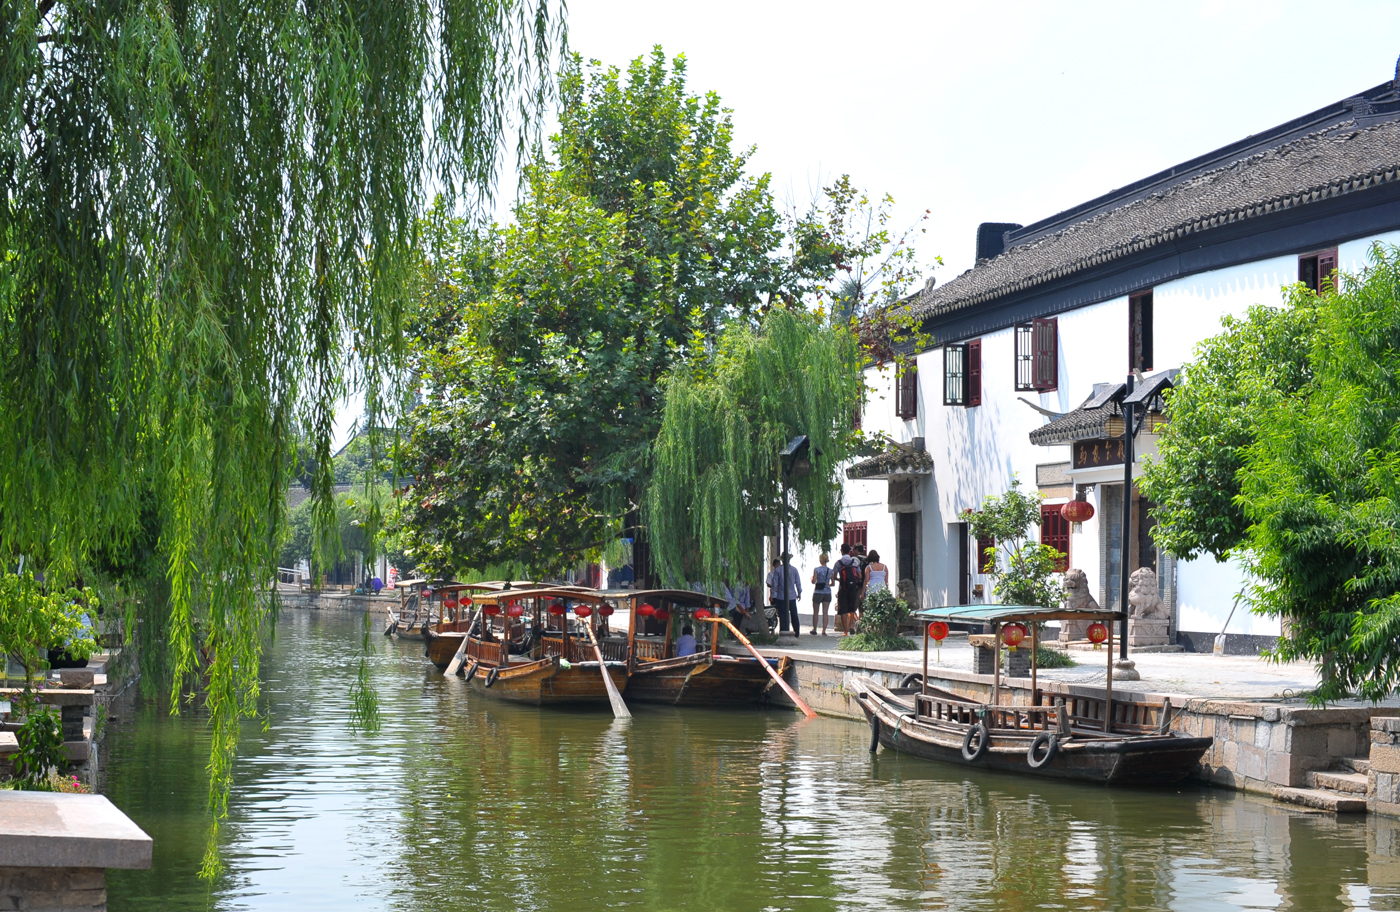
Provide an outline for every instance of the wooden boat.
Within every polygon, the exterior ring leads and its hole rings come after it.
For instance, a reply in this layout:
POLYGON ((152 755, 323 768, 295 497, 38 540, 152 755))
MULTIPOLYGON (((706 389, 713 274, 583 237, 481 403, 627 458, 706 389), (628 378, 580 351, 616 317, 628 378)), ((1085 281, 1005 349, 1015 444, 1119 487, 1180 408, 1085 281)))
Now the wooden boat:
POLYGON ((927 671, 928 624, 924 628, 924 677, 919 687, 889 689, 868 678, 856 679, 856 698, 872 727, 871 751, 878 745, 926 759, 1033 776, 1131 786, 1171 785, 1194 772, 1213 739, 1190 737, 1169 730, 1172 708, 1169 700, 1112 697, 1112 621, 1123 617, 1120 612, 1047 609, 1031 606, 978 605, 928 609, 915 614, 924 621, 990 623, 997 648, 992 699, 985 703, 929 686, 927 671), (1086 620, 1106 623, 1108 679, 1098 694, 1083 688, 1048 705, 1036 684, 1033 659, 1030 705, 1001 704, 1000 644, 1002 628, 1015 622, 1030 627, 1033 657, 1036 624, 1051 620, 1086 620))
MULTIPOLYGON (((625 695, 629 700, 692 706, 720 706, 750 704, 761 700, 775 681, 756 658, 730 656, 717 651, 723 628, 718 624, 693 623, 696 610, 718 615, 726 605, 723 600, 688 590, 625 590, 607 594, 630 603, 631 608, 626 652, 630 674, 625 695), (677 633, 686 621, 691 621, 697 640, 697 652, 688 656, 675 655, 677 633)), ((763 660, 785 675, 790 658, 763 660)))
MULTIPOLYGON (((432 630, 426 654, 440 670, 447 668, 460 647, 465 660, 462 671, 473 691, 493 698, 536 705, 579 704, 608 705, 609 699, 596 653, 586 631, 570 629, 587 623, 596 638, 599 608, 613 609, 601 596, 574 589, 510 589, 478 593, 472 600, 481 613, 432 630), (522 610, 518 617, 511 617, 509 606, 515 604, 522 610), (567 615, 572 608, 576 617, 571 622, 567 615), (586 615, 579 605, 589 606, 586 615)), ((628 668, 622 655, 611 659, 604 648, 606 672, 619 692, 627 686, 628 668)))

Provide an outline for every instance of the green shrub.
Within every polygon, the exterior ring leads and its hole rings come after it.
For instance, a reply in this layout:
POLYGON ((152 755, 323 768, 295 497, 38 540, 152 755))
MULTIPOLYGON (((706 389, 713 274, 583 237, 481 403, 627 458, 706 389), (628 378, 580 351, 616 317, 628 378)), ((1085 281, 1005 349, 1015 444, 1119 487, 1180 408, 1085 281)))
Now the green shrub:
POLYGON ((908 617, 910 613, 909 605, 885 587, 867 594, 863 604, 860 625, 860 632, 853 636, 841 638, 837 645, 838 649, 849 651, 894 651, 920 648, 918 644, 897 634, 899 627, 908 617))
POLYGON ((1039 668, 1045 669, 1077 667, 1078 663, 1067 653, 1057 649, 1036 645, 1036 663, 1039 668))
POLYGON ((17 734, 19 749, 14 761, 19 787, 28 790, 48 791, 53 790, 49 781, 56 771, 65 767, 67 763, 67 756, 64 750, 61 725, 58 715, 45 708, 34 708, 27 715, 17 734))

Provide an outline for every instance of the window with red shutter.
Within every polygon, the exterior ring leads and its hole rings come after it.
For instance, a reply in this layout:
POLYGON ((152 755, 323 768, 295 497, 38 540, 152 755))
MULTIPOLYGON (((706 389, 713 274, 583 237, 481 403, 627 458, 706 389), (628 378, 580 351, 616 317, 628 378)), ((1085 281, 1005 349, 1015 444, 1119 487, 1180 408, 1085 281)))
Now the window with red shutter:
POLYGON ((1043 392, 1056 390, 1058 383, 1057 319, 1036 319, 1032 324, 1034 344, 1033 389, 1043 392))
POLYGON ((911 362, 896 369, 896 413, 899 418, 906 420, 911 420, 917 417, 917 366, 911 362))
POLYGON ((1153 296, 1151 291, 1129 297, 1129 369, 1147 372, 1152 369, 1153 359, 1153 296))
POLYGON ((1315 292, 1335 291, 1335 276, 1338 259, 1338 252, 1336 248, 1299 256, 1298 281, 1315 292))
POLYGON ((1069 566, 1070 523, 1062 514, 1060 505, 1041 505, 1041 543, 1058 551, 1061 556, 1056 565, 1056 572, 1065 572, 1069 566))
POLYGON ((1034 391, 1034 363, 1035 359, 1034 336, 1034 328, 1032 324, 1021 324, 1014 327, 1015 387, 1017 391, 1034 391))
POLYGON ((996 560, 994 551, 996 543, 994 538, 988 537, 978 537, 977 542, 977 553, 976 560, 979 573, 989 573, 995 568, 996 560))
POLYGON ((951 344, 944 347, 944 406, 965 406, 967 402, 967 374, 966 370, 967 356, 967 346, 962 344, 951 344))
POLYGON ((980 406, 981 402, 981 339, 976 339, 966 343, 966 407, 980 406))
POLYGON ((843 545, 849 545, 853 552, 867 548, 867 522, 848 522, 843 525, 843 545))

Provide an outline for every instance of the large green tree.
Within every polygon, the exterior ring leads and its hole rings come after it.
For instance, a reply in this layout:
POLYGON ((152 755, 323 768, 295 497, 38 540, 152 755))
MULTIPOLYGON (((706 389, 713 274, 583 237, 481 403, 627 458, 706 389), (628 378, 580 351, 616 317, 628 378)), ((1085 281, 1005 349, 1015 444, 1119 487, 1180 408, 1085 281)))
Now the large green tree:
MULTIPOLYGON (((911 255, 887 231, 888 205, 873 206, 844 178, 832 184, 819 207, 785 215, 773 201, 767 174, 752 178, 744 172, 749 153, 733 150, 731 115, 713 93, 698 97, 687 88, 684 56, 668 60, 659 49, 620 70, 572 58, 562 73, 560 126, 550 150, 530 168, 510 226, 484 230, 434 223, 425 245, 423 296, 413 342, 423 399, 412 420, 406 469, 416 477, 403 514, 414 556, 442 573, 512 563, 533 574, 565 569, 636 529, 652 441, 660 425, 665 378, 674 365, 707 356, 725 324, 755 320, 762 309, 812 299, 838 275, 879 254, 891 273, 906 271, 911 255)), ((875 268, 864 268, 861 280, 875 286, 875 268)))
POLYGON ((348 390, 363 389, 371 415, 391 401, 426 183, 453 191, 489 189, 500 143, 518 117, 532 121, 552 83, 550 52, 560 35, 558 14, 547 0, 420 3, 84 0, 0 0, 0 468, 0 566, 23 555, 60 585, 82 573, 98 554, 120 555, 146 532, 142 509, 154 511, 166 597, 147 608, 167 633, 175 679, 186 687, 204 686, 213 733, 211 800, 222 816, 239 719, 256 711, 260 641, 298 440, 309 439, 318 467, 314 483, 326 527, 333 521, 329 451, 334 407, 348 390), (195 675, 201 646, 212 662, 195 675))
POLYGON ((1244 560, 1251 574, 1254 610, 1286 620, 1286 632, 1274 654, 1285 659, 1306 658, 1318 662, 1322 681, 1315 697, 1325 701, 1356 693, 1376 700, 1394 691, 1400 670, 1400 556, 1394 535, 1400 516, 1400 250, 1377 246, 1360 276, 1340 276, 1338 286, 1319 295, 1300 287, 1291 289, 1283 308, 1252 310, 1246 320, 1227 322, 1225 333, 1203 344, 1169 401, 1170 423, 1163 439, 1161 461, 1147 471, 1146 493, 1161 503, 1159 541, 1179 553, 1235 554, 1244 560))

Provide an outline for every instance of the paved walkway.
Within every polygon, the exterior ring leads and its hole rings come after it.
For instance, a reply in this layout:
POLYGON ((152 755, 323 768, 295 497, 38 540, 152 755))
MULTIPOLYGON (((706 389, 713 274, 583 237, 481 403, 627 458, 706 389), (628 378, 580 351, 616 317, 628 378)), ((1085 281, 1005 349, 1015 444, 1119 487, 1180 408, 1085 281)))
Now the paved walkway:
MULTIPOLYGON (((1319 680, 1314 665, 1302 662, 1278 663, 1252 656, 1219 656, 1201 653, 1142 653, 1130 655, 1142 679, 1138 682, 1122 682, 1123 688, 1218 699, 1265 700, 1303 703, 1319 680)), ((1068 683, 1103 684, 1107 654, 1103 650, 1071 651, 1077 667, 1039 670, 1039 677, 1068 683)), ((930 668, 939 667, 969 672, 973 667, 972 649, 965 636, 951 635, 940 649, 929 649, 930 668)), ((800 638, 782 637, 775 649, 799 658, 803 652, 833 653, 841 638, 836 636, 810 636, 805 628, 800 638)), ((851 652, 850 656, 908 664, 912 672, 920 670, 923 656, 919 649, 894 652, 851 652)))

